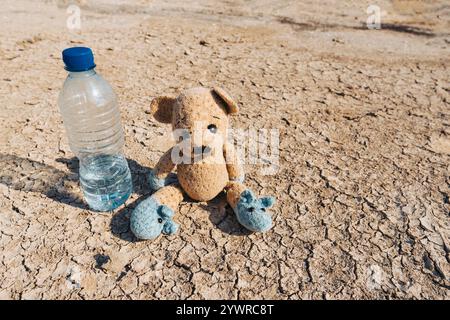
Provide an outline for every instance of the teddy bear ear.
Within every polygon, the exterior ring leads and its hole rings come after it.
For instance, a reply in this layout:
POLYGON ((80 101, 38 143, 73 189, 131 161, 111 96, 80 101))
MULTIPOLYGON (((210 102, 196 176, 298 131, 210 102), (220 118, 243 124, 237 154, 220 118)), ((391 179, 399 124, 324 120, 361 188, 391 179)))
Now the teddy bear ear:
POLYGON ((161 96, 156 98, 152 100, 150 108, 151 113, 157 121, 164 123, 171 123, 172 121, 172 114, 175 102, 176 102, 176 98, 169 97, 165 96, 161 96))
POLYGON ((237 104, 226 91, 221 88, 217 87, 213 87, 213 92, 216 94, 224 101, 227 108, 228 113, 231 114, 235 114, 239 112, 239 109, 237 104))

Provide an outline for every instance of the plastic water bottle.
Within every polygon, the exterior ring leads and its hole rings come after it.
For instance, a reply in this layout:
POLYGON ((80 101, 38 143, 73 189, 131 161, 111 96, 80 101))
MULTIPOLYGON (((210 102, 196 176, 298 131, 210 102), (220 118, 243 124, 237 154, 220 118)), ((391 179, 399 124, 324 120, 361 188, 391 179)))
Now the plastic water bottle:
POLYGON ((91 209, 99 211, 107 211, 112 210, 124 203, 132 193, 132 180, 127 161, 124 156, 122 151, 124 143, 124 138, 116 95, 111 87, 95 70, 94 58, 91 49, 84 47, 72 47, 64 50, 62 54, 66 69, 69 73, 59 97, 58 102, 68 137, 71 149, 80 161, 80 184, 86 201, 91 209))

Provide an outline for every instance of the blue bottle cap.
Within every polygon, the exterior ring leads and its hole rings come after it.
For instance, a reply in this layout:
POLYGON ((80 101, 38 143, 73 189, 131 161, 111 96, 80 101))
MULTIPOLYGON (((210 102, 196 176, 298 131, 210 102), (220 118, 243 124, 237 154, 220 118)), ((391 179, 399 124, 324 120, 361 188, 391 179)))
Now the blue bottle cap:
POLYGON ((65 64, 65 70, 72 72, 80 72, 89 70, 95 68, 94 57, 91 49, 86 47, 71 47, 63 50, 62 55, 63 60, 65 64))

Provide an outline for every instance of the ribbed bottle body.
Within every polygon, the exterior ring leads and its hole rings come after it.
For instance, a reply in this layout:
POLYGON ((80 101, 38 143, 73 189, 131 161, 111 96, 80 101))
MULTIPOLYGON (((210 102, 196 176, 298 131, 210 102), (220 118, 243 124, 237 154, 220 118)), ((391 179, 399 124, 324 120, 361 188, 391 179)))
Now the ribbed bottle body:
POLYGON ((80 161, 80 184, 87 202, 92 209, 102 211, 112 210, 124 202, 129 197, 132 188, 131 177, 127 162, 123 154, 124 137, 118 105, 116 96, 111 86, 93 69, 88 71, 78 72, 70 72, 65 82, 58 101, 59 106, 66 130, 71 149, 80 161))

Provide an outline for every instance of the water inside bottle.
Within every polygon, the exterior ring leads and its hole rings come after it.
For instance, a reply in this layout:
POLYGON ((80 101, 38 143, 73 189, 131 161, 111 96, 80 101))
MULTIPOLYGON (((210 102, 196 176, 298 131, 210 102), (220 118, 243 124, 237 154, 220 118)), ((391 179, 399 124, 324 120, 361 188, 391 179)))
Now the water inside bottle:
POLYGON ((132 180, 130 171, 126 159, 121 155, 110 155, 103 154, 99 155, 92 155, 83 159, 80 164, 80 184, 84 194, 85 199, 91 209, 98 211, 109 211, 115 209, 126 201, 132 192, 132 180))

